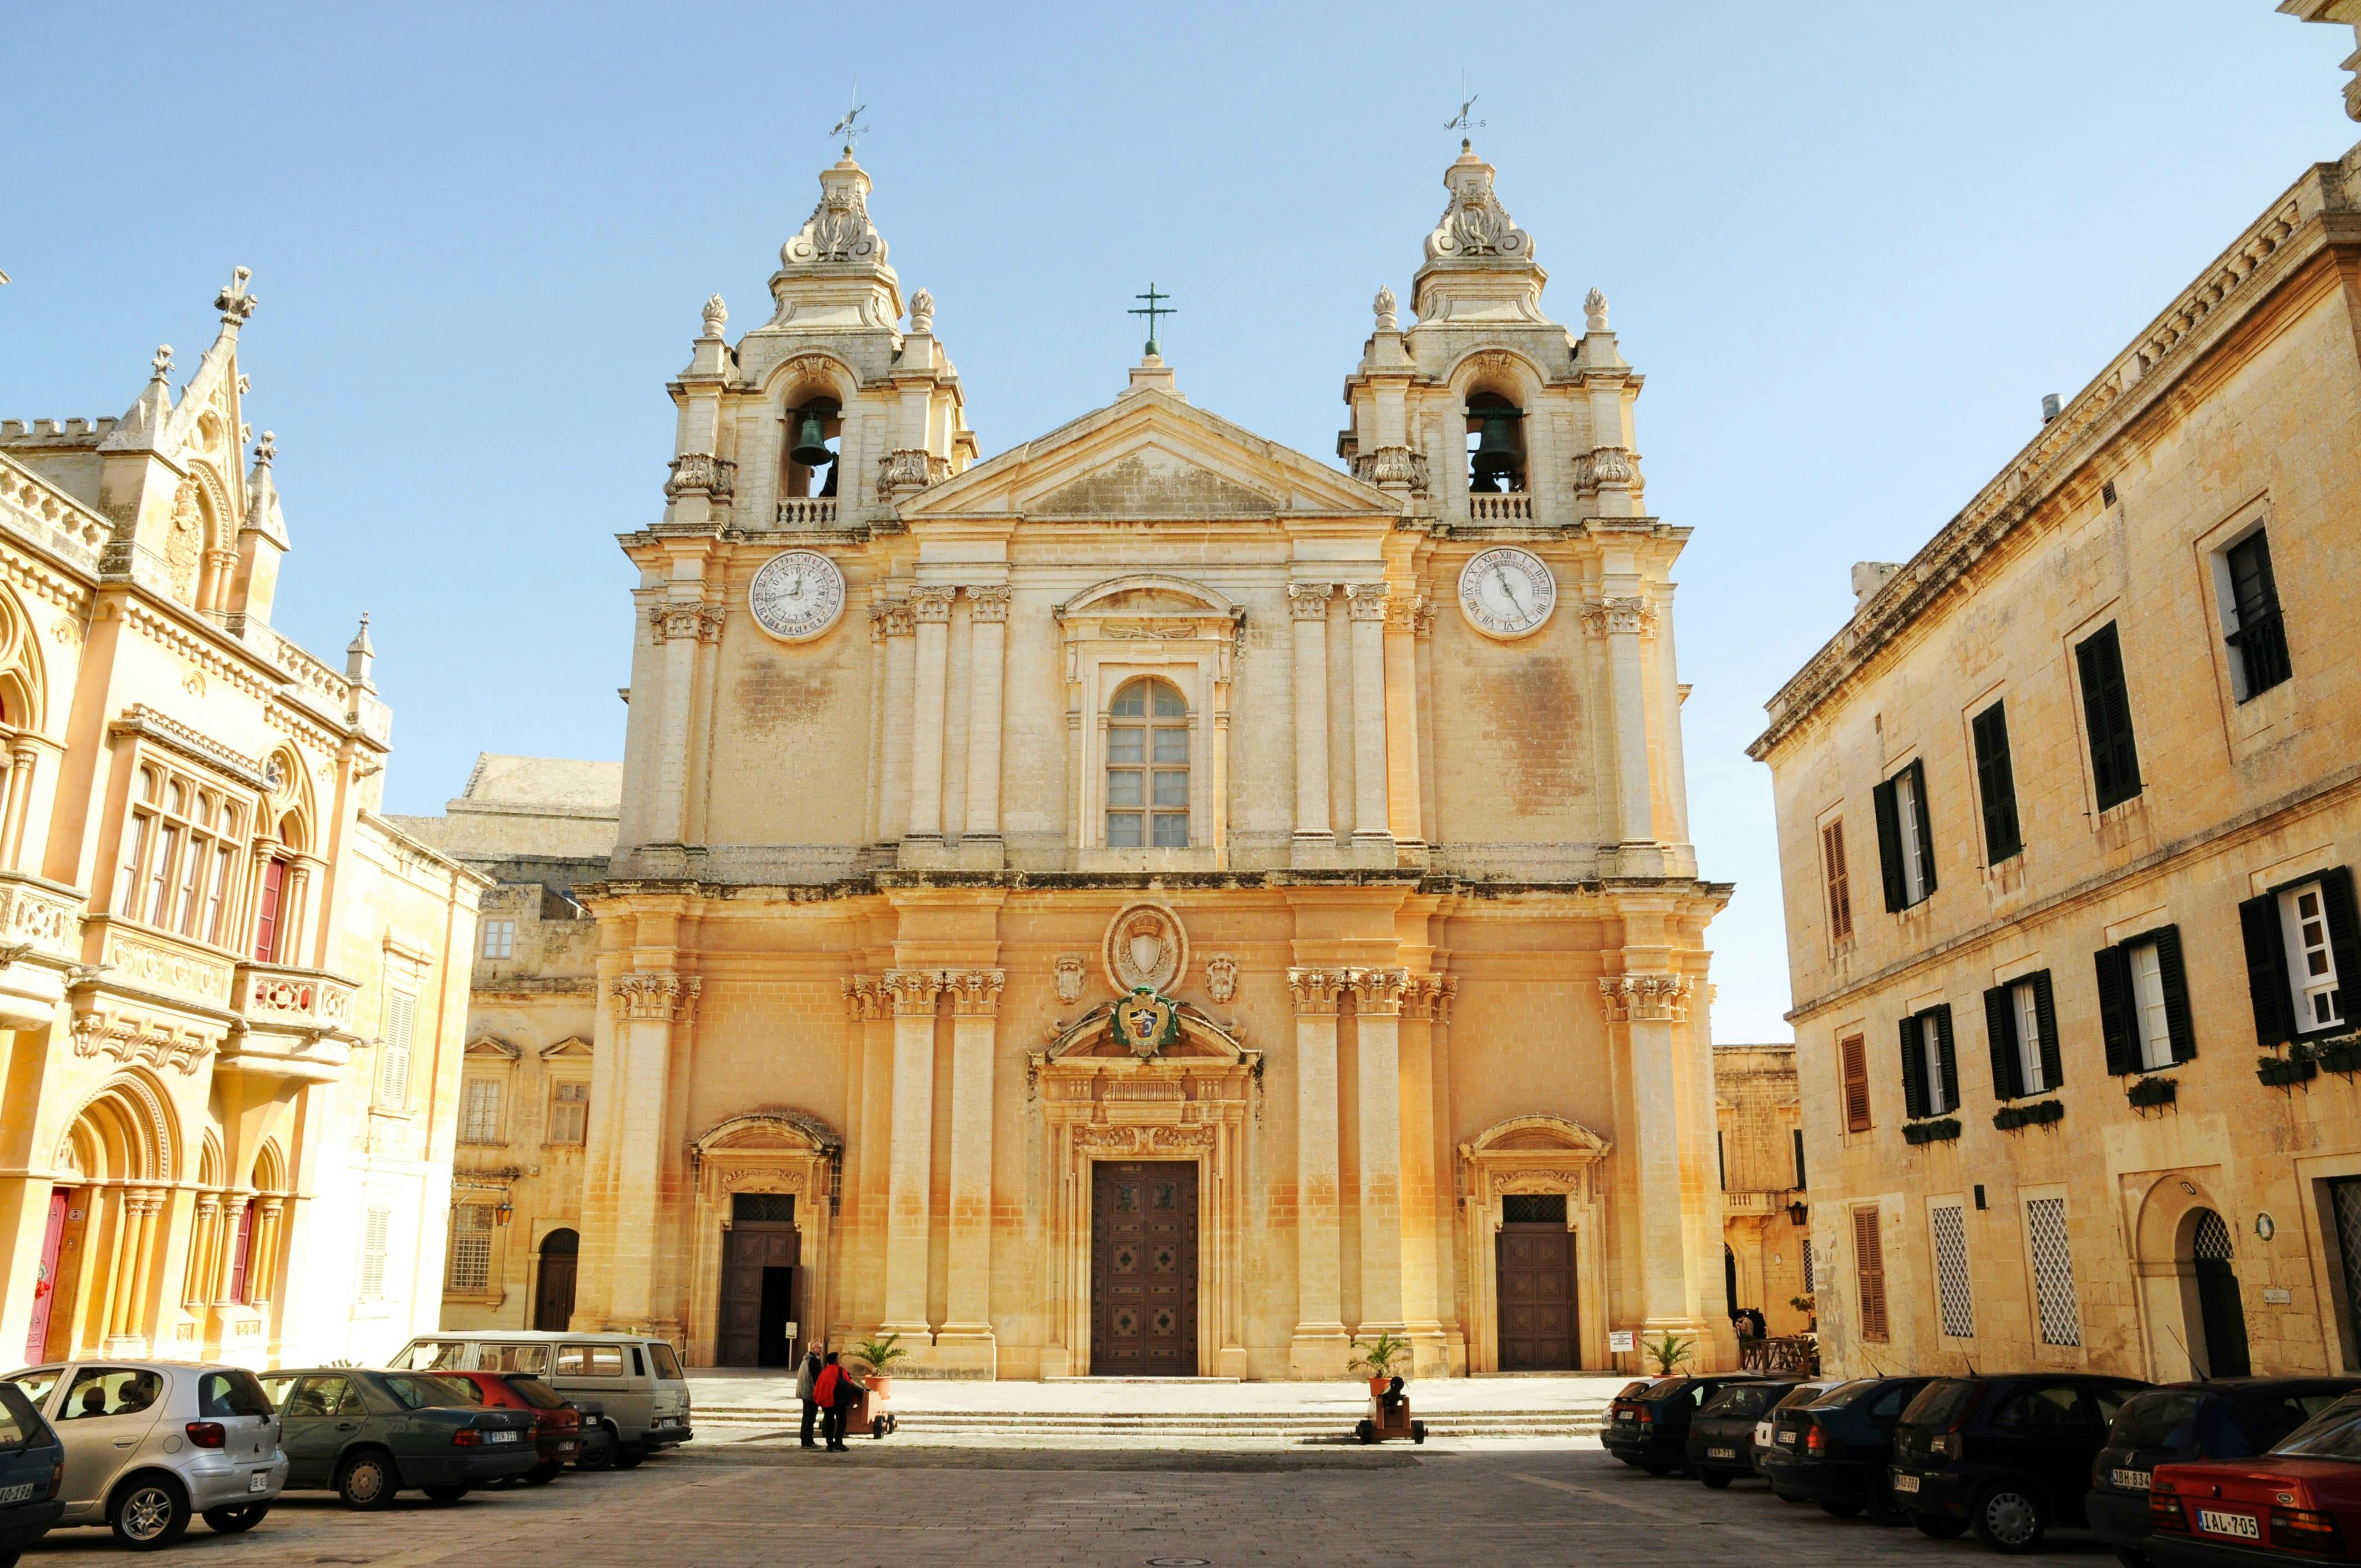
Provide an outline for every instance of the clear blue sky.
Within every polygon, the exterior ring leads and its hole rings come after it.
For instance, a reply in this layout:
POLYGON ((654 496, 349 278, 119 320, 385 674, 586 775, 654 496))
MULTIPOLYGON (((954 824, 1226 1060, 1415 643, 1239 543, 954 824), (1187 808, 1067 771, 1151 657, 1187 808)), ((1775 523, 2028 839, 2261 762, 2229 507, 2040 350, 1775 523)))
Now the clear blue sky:
POLYGON ((1129 297, 1152 277, 1178 299, 1163 344, 1193 400, 1326 461, 1379 282, 1403 296, 1442 192, 1462 66, 1479 93, 1477 145, 1552 277, 1552 313, 1576 322, 1587 286, 1608 291, 1626 356, 1649 377, 1639 423, 1654 511, 1696 532, 1678 575, 1689 786, 1705 872, 1741 889, 1714 931, 1719 1039, 1786 1038, 1787 984, 1767 773, 1743 757, 1767 696, 1849 613, 1848 565, 1910 554, 2029 436, 2044 391, 2073 392, 2305 166, 2353 144, 2337 96, 2351 33, 2277 16, 2268 0, 1980 0, 1970 5, 1489 3, 1452 6, 516 5, 14 7, 4 27, 0 416, 118 414, 166 340, 189 368, 214 329, 208 302, 234 264, 250 265, 262 307, 244 339, 253 424, 279 434, 278 477, 293 541, 279 623, 331 656, 370 609, 382 691, 397 710, 391 809, 439 810, 478 751, 620 756, 631 577, 611 537, 657 517, 674 422, 663 383, 684 365, 708 293, 754 321, 780 245, 808 213, 851 80, 870 105, 873 209, 906 289, 930 287, 987 455, 1109 400, 1139 346, 1129 297))

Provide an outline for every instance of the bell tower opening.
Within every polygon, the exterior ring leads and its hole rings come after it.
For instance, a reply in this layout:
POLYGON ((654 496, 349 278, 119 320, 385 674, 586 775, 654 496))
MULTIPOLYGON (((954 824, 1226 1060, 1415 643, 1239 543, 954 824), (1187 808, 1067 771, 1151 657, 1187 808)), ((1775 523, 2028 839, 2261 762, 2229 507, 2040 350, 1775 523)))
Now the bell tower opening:
POLYGON ((1522 411, 1507 398, 1492 391, 1473 393, 1465 411, 1470 458, 1469 487, 1473 493, 1517 493, 1526 489, 1526 463, 1521 433, 1522 411))
POLYGON ((842 429, 841 406, 832 398, 818 398, 787 411, 786 423, 791 438, 785 456, 782 493, 788 498, 827 498, 838 496, 842 429))

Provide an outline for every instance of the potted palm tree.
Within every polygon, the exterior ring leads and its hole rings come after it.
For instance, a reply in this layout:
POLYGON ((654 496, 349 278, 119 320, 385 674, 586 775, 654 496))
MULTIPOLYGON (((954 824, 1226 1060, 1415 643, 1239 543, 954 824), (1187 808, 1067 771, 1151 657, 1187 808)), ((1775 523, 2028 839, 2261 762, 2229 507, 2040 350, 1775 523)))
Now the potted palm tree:
POLYGON ((1349 1347, 1356 1354, 1348 1361, 1348 1370, 1367 1374, 1372 1395, 1384 1394, 1398 1366, 1408 1365, 1411 1350, 1409 1343, 1382 1331, 1375 1341, 1365 1346, 1356 1339, 1349 1347))
POLYGON ((882 1336, 872 1335, 857 1341, 852 1348, 852 1354, 863 1365, 866 1385, 880 1397, 889 1396, 893 1379, 890 1369, 899 1360, 906 1358, 909 1353, 899 1345, 900 1333, 882 1336))
POLYGON ((1667 1331, 1659 1341, 1645 1343, 1644 1348, 1647 1356, 1655 1363, 1657 1376, 1669 1376, 1689 1357, 1694 1348, 1694 1342, 1677 1337, 1667 1331))

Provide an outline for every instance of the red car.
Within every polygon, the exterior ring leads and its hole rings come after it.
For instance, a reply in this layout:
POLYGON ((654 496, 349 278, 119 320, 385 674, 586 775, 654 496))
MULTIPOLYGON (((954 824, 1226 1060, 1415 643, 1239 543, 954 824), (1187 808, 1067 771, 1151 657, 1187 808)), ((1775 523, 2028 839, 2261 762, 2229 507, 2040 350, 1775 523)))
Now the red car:
POLYGON ((2149 1502, 2152 1530, 2139 1549, 2155 1568, 2208 1568, 2314 1561, 2350 1561, 2361 1544, 2361 1395, 2342 1399, 2259 1458, 2188 1462, 2158 1465, 2153 1472, 2149 1502))
POLYGON ((476 1394, 474 1402, 482 1406, 531 1411, 535 1418, 533 1432, 541 1463, 522 1477, 528 1485, 545 1485, 581 1452, 583 1414, 535 1376, 522 1374, 478 1371, 445 1371, 436 1376, 476 1394))

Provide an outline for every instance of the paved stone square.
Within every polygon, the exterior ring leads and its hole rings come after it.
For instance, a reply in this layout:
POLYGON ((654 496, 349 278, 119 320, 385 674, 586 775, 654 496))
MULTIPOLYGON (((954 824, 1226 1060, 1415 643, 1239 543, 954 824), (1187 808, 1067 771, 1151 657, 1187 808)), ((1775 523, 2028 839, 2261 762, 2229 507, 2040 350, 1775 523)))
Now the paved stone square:
MULTIPOLYGON (((445 1507, 406 1494, 390 1513, 355 1514, 324 1493, 291 1496, 249 1536, 219 1537, 197 1523, 169 1560, 246 1566, 367 1564, 376 1568, 467 1562, 507 1568, 650 1563, 707 1568, 810 1563, 840 1568, 906 1568, 914 1564, 1244 1565, 1488 1563, 1508 1568, 1583 1565, 1815 1563, 1899 1559, 1966 1564, 1992 1560, 1973 1541, 1937 1544, 1905 1529, 1831 1519, 1816 1509, 1777 1503, 1755 1482, 1711 1494, 1691 1480, 1646 1478, 1587 1443, 1270 1450, 1091 1453, 923 1448, 887 1442, 834 1456, 730 1445, 655 1459, 636 1472, 563 1478, 546 1488, 481 1494, 445 1507)), ((27 1566, 118 1560, 104 1531, 58 1531, 25 1556, 27 1566)), ((2045 1554, 2098 1565, 2112 1560, 2094 1541, 2070 1534, 2045 1554)))

